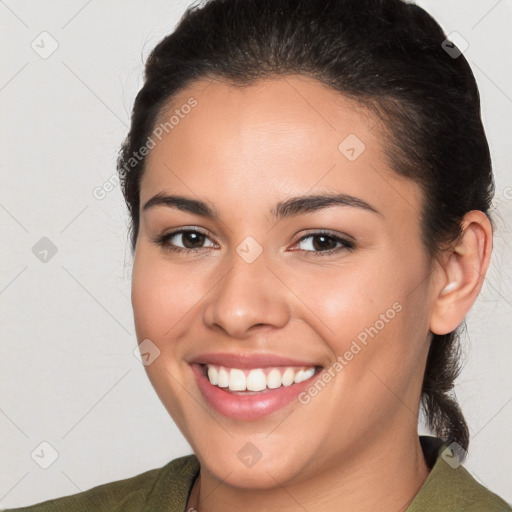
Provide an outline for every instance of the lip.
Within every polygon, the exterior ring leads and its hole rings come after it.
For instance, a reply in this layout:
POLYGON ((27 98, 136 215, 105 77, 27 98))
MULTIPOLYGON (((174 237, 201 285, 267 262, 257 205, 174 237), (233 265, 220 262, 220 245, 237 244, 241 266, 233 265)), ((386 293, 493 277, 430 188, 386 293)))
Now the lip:
MULTIPOLYGON (((214 410, 223 415, 240 421, 254 421, 267 416, 285 407, 298 398, 299 395, 313 384, 322 372, 323 367, 311 377, 305 381, 288 386, 248 395, 237 395, 211 384, 203 372, 203 365, 192 361, 190 364, 199 389, 207 402, 214 410)), ((275 363, 269 366, 282 366, 275 364, 276 359, 272 358, 275 363)), ((287 366, 301 366, 295 363, 287 366)), ((302 366, 315 366, 309 363, 302 366)), ((244 366, 244 368, 251 368, 255 366, 244 366)), ((259 361, 259 365, 266 361, 259 361)), ((254 363, 251 358, 250 364, 254 363)))
POLYGON ((214 364, 230 368, 249 369, 257 368, 286 366, 299 367, 312 367, 323 366, 317 362, 299 360, 273 354, 255 353, 256 354, 224 353, 205 353, 190 359, 188 363, 205 364, 214 364))

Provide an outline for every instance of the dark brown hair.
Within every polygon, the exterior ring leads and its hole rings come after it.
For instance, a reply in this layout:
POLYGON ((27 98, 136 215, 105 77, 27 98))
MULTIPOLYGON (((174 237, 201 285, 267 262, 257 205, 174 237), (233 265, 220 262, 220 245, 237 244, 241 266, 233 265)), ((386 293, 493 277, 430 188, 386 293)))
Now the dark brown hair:
MULTIPOLYGON (((480 210, 488 215, 494 193, 494 186, 489 149, 481 120, 479 92, 470 66, 454 45, 444 43, 446 36, 437 22, 420 7, 397 0, 211 0, 188 8, 176 28, 153 49, 146 62, 144 85, 137 95, 132 113, 130 131, 120 150, 118 164, 122 188, 131 217, 131 248, 134 253, 139 229, 140 185, 145 159, 132 158, 146 143, 161 115, 176 94, 194 81, 206 78, 218 78, 239 86, 249 85, 260 79, 295 74, 311 77, 376 112, 388 136, 383 137, 390 164, 396 173, 415 181, 421 186, 424 198, 421 214, 423 242, 433 263, 441 251, 460 237, 462 217, 471 210, 480 210)), ((423 382, 422 401, 428 426, 447 443, 454 441, 467 450, 469 439, 468 427, 452 393, 454 381, 460 370, 459 330, 443 335, 433 335, 423 382)))

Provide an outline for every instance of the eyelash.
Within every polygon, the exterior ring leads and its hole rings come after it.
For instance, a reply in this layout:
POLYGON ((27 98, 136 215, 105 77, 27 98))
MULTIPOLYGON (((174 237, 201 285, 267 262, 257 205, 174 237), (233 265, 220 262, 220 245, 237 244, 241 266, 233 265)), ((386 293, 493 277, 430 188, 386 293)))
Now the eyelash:
MULTIPOLYGON (((315 256, 320 257, 328 256, 345 250, 352 251, 355 249, 355 244, 351 241, 333 234, 327 231, 320 231, 309 233, 301 238, 295 243, 297 244, 311 237, 324 236, 342 244, 343 246, 325 251, 301 251, 303 252, 310 253, 315 256)), ((199 230, 193 229, 181 229, 158 237, 153 240, 157 245, 171 252, 179 253, 188 252, 196 252, 201 250, 203 248, 189 249, 169 244, 169 240, 175 236, 180 234, 192 232, 203 235, 209 238, 207 234, 199 230)))

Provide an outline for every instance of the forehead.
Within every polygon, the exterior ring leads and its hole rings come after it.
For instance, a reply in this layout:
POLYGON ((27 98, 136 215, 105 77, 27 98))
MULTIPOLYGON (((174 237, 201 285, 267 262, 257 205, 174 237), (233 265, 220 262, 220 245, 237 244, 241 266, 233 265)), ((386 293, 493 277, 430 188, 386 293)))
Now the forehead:
POLYGON ((239 87, 220 80, 201 80, 180 91, 160 116, 163 133, 147 157, 146 168, 141 184, 141 204, 160 191, 177 192, 214 200, 220 204, 238 202, 241 207, 249 207, 248 201, 259 202, 265 199, 273 203, 287 195, 291 196, 320 191, 333 190, 364 198, 383 211, 390 201, 404 210, 419 207, 420 195, 417 185, 400 177, 388 167, 384 153, 385 141, 380 133, 378 119, 359 104, 315 80, 301 76, 289 76, 259 81, 249 86, 239 87))

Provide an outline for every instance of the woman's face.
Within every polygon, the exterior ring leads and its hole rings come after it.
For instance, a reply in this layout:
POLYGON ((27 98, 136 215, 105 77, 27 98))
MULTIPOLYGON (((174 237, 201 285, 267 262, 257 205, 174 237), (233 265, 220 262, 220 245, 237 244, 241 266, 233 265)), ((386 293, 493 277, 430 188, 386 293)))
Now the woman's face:
POLYGON ((179 93, 166 114, 167 128, 157 130, 141 184, 140 225, 133 268, 132 297, 137 337, 145 356, 145 369, 158 395, 196 453, 204 469, 233 485, 264 488, 304 479, 373 449, 375 453, 408 433, 416 435, 418 406, 429 338, 431 278, 420 229, 421 194, 418 186, 397 176, 387 165, 376 120, 343 96, 308 78, 296 76, 263 81, 244 89, 218 81, 199 81, 179 93), (188 202, 157 202, 143 208, 156 194, 185 197, 188 202), (309 196, 351 196, 343 202, 309 201, 309 196), (163 247, 156 240, 181 229, 200 231, 169 235, 163 247), (248 383, 253 392, 241 391, 248 383), (214 384, 204 375, 209 370, 214 384))

